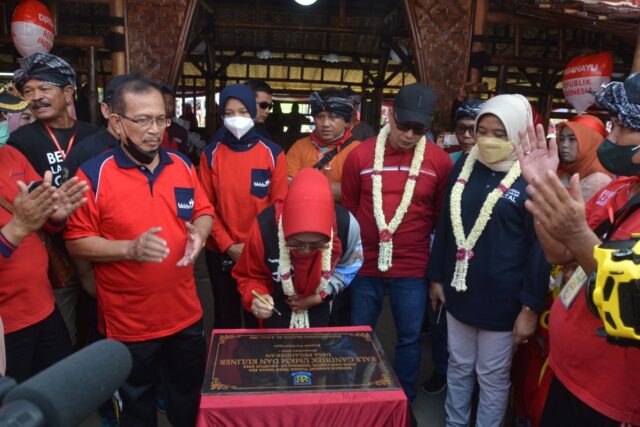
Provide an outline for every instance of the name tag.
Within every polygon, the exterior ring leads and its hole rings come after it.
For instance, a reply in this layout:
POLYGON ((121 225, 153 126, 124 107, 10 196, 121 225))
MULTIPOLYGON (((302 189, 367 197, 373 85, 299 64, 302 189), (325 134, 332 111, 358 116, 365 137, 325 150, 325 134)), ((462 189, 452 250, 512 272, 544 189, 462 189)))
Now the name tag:
POLYGON ((566 310, 568 310, 572 304, 586 282, 588 278, 584 271, 581 267, 578 267, 572 276, 561 291, 559 297, 562 303, 566 310))

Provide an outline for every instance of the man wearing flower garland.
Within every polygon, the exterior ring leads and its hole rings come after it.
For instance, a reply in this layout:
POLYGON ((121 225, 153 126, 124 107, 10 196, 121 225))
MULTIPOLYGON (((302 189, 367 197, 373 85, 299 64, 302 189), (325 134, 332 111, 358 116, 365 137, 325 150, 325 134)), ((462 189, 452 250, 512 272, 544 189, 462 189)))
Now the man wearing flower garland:
POLYGON ((435 144, 426 143, 425 133, 430 130, 437 97, 429 87, 417 83, 403 87, 396 96, 388 125, 382 129, 378 137, 364 142, 351 153, 344 165, 342 184, 343 203, 356 217, 360 224, 365 259, 363 267, 352 283, 352 321, 354 325, 369 325, 374 327, 381 312, 385 288, 388 289, 398 337, 396 347, 396 372, 410 401, 416 397, 415 383, 419 372, 420 356, 420 333, 427 301, 427 285, 425 274, 429 256, 430 237, 438 219, 452 163, 447 154, 435 144))

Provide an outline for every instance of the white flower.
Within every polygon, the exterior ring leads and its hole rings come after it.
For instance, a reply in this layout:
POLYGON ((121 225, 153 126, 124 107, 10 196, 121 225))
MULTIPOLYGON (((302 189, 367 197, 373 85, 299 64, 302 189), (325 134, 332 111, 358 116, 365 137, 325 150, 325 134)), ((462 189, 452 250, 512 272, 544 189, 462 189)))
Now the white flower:
MULTIPOLYGON (((289 296, 293 296, 297 295, 292 280, 290 253, 285 241, 282 223, 282 214, 278 221, 278 234, 279 256, 280 262, 279 267, 282 286, 285 295, 289 296)), ((316 294, 329 289, 329 281, 331 274, 331 259, 333 244, 334 233, 332 228, 331 233, 331 237, 328 248, 322 250, 321 276, 319 285, 315 291, 316 294)), ((291 312, 290 328, 309 328, 308 310, 305 310, 298 313, 291 312)))
POLYGON ((412 199, 416 183, 424 156, 426 144, 426 137, 422 137, 415 148, 408 176, 401 200, 391 221, 387 225, 382 206, 382 174, 385 148, 387 139, 390 133, 390 126, 388 123, 380 132, 376 141, 374 155, 374 159, 372 179, 372 192, 374 216, 379 232, 380 239, 379 246, 378 269, 383 272, 388 271, 392 266, 393 244, 393 235, 402 221, 407 211, 412 199))
POLYGON ((469 234, 465 239, 462 221, 461 203, 462 195, 472 171, 478 155, 478 149, 475 145, 470 152, 452 189, 450 201, 450 213, 454 237, 457 248, 456 263, 451 286, 460 292, 467 290, 466 282, 469 260, 474 257, 473 249, 491 218, 492 211, 500 198, 506 193, 520 175, 521 171, 519 162, 515 162, 501 182, 487 197, 469 234))

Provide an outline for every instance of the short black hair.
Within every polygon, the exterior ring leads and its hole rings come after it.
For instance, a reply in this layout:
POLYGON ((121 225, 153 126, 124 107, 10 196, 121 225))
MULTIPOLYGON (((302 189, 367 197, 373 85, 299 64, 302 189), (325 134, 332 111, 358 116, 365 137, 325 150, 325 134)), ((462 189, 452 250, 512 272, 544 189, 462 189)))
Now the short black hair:
POLYGON ((173 97, 175 97, 175 92, 172 86, 168 84, 162 84, 160 87, 161 92, 163 95, 166 94, 170 95, 173 97))
POLYGON ((252 79, 242 83, 247 86, 248 86, 255 92, 265 92, 268 94, 272 95, 273 93, 272 89, 265 81, 258 79, 252 79))
POLYGON ((138 94, 142 93, 146 93, 150 91, 157 91, 162 94, 161 86, 154 81, 141 75, 133 74, 128 78, 116 87, 113 93, 110 105, 111 111, 117 114, 123 114, 126 110, 125 94, 129 93, 134 93, 138 94))

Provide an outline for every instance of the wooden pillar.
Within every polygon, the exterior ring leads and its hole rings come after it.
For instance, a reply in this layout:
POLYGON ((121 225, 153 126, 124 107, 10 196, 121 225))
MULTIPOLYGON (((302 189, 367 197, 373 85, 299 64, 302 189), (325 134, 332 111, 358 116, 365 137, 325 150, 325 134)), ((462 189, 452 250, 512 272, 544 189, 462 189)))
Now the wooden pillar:
MULTIPOLYGON (((487 26, 488 4, 488 0, 476 0, 474 17, 473 28, 473 36, 481 36, 485 35, 487 26)), ((478 83, 482 81, 482 69, 479 67, 474 67, 470 69, 469 76, 469 82, 478 83)), ((473 42, 471 48, 471 55, 478 55, 486 51, 484 44, 479 42, 473 42)))
MULTIPOLYGON (((122 51, 112 52, 111 56, 112 64, 112 76, 114 77, 118 75, 127 73, 128 68, 126 58, 126 40, 125 43, 125 49, 122 51)), ((124 0, 111 0, 110 5, 110 12, 111 16, 124 19, 125 13, 125 7, 124 0)), ((125 35, 125 26, 118 25, 111 28, 113 32, 125 35)))
POLYGON ((97 97, 96 72, 96 54, 95 47, 91 46, 88 50, 89 68, 89 78, 88 82, 89 86, 89 97, 88 101, 89 105, 89 109, 91 123, 97 126, 99 121, 98 119, 97 104, 98 106, 97 97))

